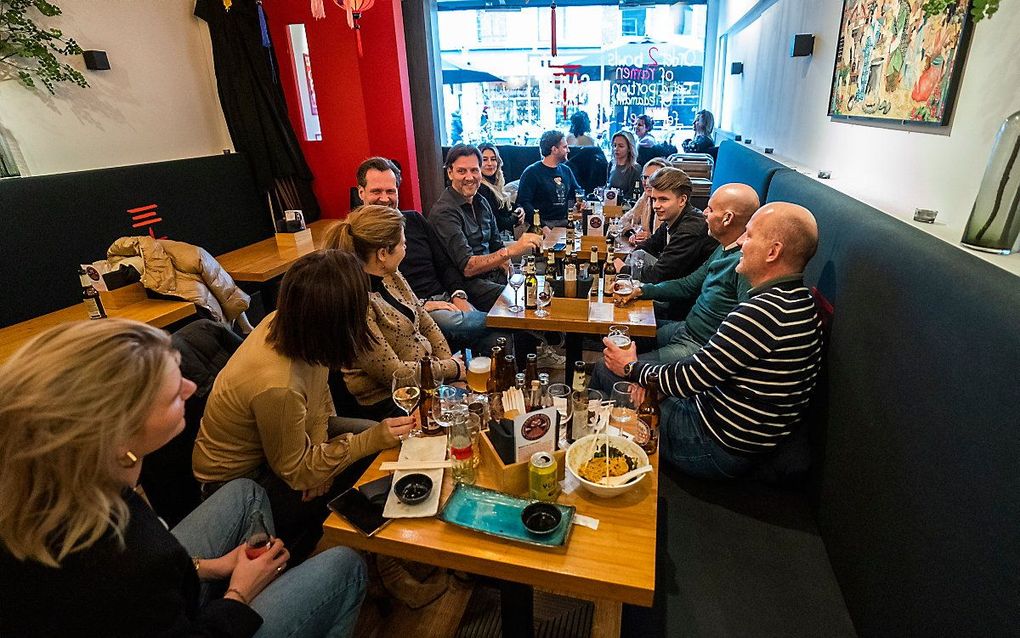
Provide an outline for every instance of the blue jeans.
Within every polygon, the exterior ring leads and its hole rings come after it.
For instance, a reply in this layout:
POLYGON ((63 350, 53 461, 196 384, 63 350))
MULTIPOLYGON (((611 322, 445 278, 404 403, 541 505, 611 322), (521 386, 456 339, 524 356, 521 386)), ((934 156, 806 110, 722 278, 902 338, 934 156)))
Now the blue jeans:
POLYGON ((669 397, 660 404, 661 417, 659 450, 663 458, 685 473, 699 478, 718 479, 736 478, 748 472, 752 465, 750 459, 729 454, 705 431, 695 399, 669 397))
POLYGON ((490 351, 496 340, 502 333, 488 329, 485 324, 486 313, 476 310, 466 312, 458 310, 433 310, 429 314, 436 323, 449 343, 451 350, 455 352, 464 348, 471 348, 475 354, 480 355, 490 351))
MULTIPOLYGON (((339 547, 327 550, 284 572, 252 600, 251 607, 265 620, 256 635, 261 638, 298 636, 341 638, 351 635, 364 597, 367 579, 365 564, 359 555, 349 548, 339 547)), ((271 534, 275 534, 274 522, 265 490, 250 479, 236 479, 220 488, 170 531, 193 557, 214 558, 228 553, 244 541, 249 514, 257 510, 262 512, 271 534)), ((208 583, 203 583, 203 597, 210 597, 212 593, 208 583)))
MULTIPOLYGON (((638 361, 647 363, 660 364, 672 363, 687 358, 701 349, 702 345, 692 338, 687 331, 685 322, 667 322, 657 330, 656 336, 658 348, 653 351, 638 355, 638 361)), ((614 383, 627 380, 612 372, 606 367, 604 361, 600 360, 595 363, 592 378, 591 387, 604 392, 611 392, 614 383)))

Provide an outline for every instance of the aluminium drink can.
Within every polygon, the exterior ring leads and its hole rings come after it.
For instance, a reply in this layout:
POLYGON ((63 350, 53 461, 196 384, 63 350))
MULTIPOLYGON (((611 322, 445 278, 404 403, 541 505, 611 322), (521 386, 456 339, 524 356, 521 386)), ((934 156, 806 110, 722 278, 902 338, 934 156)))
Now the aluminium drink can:
POLYGON ((530 458, 529 469, 529 494, 531 498, 544 501, 554 501, 559 494, 560 488, 557 479, 557 462, 551 453, 545 452, 537 452, 530 458))

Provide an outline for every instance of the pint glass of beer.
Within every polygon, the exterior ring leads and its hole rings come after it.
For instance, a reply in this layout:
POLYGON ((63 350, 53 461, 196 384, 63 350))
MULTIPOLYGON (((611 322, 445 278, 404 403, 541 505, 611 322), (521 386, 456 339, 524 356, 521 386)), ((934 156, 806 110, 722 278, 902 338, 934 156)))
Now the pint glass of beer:
POLYGON ((491 369, 491 362, 490 357, 478 356, 472 358, 468 365, 467 374, 467 382, 472 391, 480 393, 485 393, 487 384, 491 369))
POLYGON ((623 305, 627 302, 629 295, 633 294, 634 288, 633 281, 630 275, 625 275, 621 274, 616 276, 613 293, 614 299, 614 303, 619 306, 623 305))

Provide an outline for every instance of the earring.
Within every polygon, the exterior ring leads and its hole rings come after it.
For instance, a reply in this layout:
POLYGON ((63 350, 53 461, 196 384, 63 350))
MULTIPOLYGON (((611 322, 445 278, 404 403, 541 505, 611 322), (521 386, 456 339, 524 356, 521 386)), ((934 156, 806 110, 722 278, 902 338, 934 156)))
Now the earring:
POLYGON ((128 450, 118 459, 119 465, 124 468, 127 469, 133 468, 138 463, 139 459, 132 451, 128 450))

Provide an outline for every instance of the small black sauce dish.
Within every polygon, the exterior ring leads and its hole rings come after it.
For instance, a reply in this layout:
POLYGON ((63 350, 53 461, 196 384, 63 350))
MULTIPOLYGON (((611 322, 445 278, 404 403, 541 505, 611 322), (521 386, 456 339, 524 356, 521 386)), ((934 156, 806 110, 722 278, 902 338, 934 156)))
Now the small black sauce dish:
POLYGON ((548 534, 558 528, 562 518, 562 514, 560 510, 550 503, 538 502, 530 504, 523 509, 521 516, 522 522, 527 530, 532 533, 538 535, 543 535, 548 534))
POLYGON ((396 482, 393 489, 398 500, 408 505, 414 505, 425 501, 429 496, 433 487, 433 483, 430 477, 424 474, 416 473, 406 475, 396 482))

